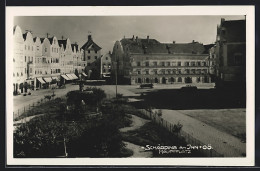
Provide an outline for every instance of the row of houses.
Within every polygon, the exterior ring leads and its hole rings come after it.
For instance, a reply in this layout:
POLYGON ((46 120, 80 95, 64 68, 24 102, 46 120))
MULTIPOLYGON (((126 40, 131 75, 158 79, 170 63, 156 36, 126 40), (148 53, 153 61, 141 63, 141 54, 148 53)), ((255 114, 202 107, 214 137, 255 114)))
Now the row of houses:
POLYGON ((107 75, 110 70, 110 53, 104 55, 104 60, 101 54, 101 48, 92 39, 90 34, 86 43, 80 48, 77 43, 71 43, 70 38, 58 40, 56 36, 43 38, 37 37, 33 37, 32 33, 28 31, 23 34, 22 30, 19 26, 15 26, 13 32, 13 87, 14 93, 21 92, 25 89, 25 85, 37 88, 48 87, 52 83, 58 84, 63 84, 71 80, 88 77, 88 79, 93 71, 97 71, 99 76, 107 75), (105 65, 100 63, 102 60, 105 65))

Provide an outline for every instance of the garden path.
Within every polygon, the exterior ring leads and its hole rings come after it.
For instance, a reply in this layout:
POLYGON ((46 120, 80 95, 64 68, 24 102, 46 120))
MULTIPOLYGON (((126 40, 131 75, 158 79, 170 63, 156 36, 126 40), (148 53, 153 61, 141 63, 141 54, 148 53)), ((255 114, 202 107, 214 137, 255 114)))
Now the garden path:
MULTIPOLYGON (((145 151, 143 147, 132 143, 123 141, 126 145, 126 149, 127 148, 133 151, 133 155, 129 157, 132 158, 148 158, 152 157, 152 152, 150 151, 145 151)), ((122 132, 126 132, 128 131, 137 129, 144 125, 146 123, 150 121, 145 119, 144 119, 134 115, 130 115, 132 116, 132 123, 130 127, 121 128, 120 131, 122 132)))

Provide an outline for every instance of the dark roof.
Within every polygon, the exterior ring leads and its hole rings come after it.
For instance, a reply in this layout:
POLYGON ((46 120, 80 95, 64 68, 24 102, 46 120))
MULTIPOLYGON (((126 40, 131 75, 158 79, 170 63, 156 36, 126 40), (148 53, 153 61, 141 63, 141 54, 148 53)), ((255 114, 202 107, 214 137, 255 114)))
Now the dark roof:
POLYGON ((25 41, 28 33, 28 32, 27 32, 23 34, 23 38, 25 41))
POLYGON ((203 53, 205 49, 204 48, 203 44, 197 42, 187 43, 161 43, 158 41, 154 39, 144 39, 134 39, 134 40, 130 38, 130 39, 127 38, 126 40, 125 38, 121 40, 121 43, 125 51, 127 51, 131 53, 157 53, 183 53, 188 54, 186 53, 193 54, 199 54, 203 53))
POLYGON ((37 37, 35 37, 34 36, 33 41, 36 42, 37 37))
POLYGON ((71 43, 72 49, 76 48, 76 53, 78 50, 78 44, 74 43, 76 44, 72 44, 71 43))
POLYGON ((58 40, 59 45, 61 48, 62 44, 65 50, 66 48, 67 40, 58 40))
POLYGON ((246 21, 244 20, 231 20, 229 21, 223 21, 221 24, 220 29, 224 29, 225 31, 225 35, 221 34, 222 38, 223 38, 228 42, 245 42, 246 40, 246 21))
POLYGON ((103 49, 97 45, 92 39, 88 39, 88 40, 81 48, 81 49, 85 49, 84 50, 90 47, 91 45, 92 47, 95 51, 100 51, 98 50, 103 49))
POLYGON ((40 38, 41 43, 43 43, 43 42, 45 38, 40 38))
POLYGON ((203 52, 208 54, 210 49, 216 45, 214 44, 206 44, 208 45, 204 45, 205 51, 203 52))
POLYGON ((54 37, 50 38, 48 38, 50 42, 50 44, 52 44, 54 37))

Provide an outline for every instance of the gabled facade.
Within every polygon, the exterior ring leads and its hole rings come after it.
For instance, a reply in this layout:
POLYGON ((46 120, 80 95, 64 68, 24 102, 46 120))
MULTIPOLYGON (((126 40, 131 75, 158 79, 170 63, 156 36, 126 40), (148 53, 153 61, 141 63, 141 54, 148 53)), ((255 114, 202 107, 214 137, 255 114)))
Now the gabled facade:
POLYGON ((59 75, 60 73, 60 49, 58 41, 56 37, 54 36, 55 37, 49 38, 50 44, 50 55, 51 59, 50 62, 51 74, 54 75, 59 75))
POLYGON ((58 40, 59 46, 61 47, 60 54, 60 59, 61 73, 64 74, 69 73, 73 73, 73 54, 70 40, 69 38, 65 40, 58 40))
POLYGON ((13 90, 14 94, 17 94, 20 88, 20 85, 23 84, 23 83, 26 78, 26 73, 24 67, 25 69, 26 64, 24 61, 24 41, 22 31, 20 27, 19 26, 15 26, 13 30, 13 40, 14 44, 13 48, 13 90))
POLYGON ((91 35, 88 35, 88 41, 80 48, 83 49, 83 61, 87 61, 87 66, 85 68, 86 71, 90 73, 97 72, 94 74, 99 75, 100 75, 100 71, 99 65, 101 64, 97 63, 100 61, 101 53, 101 47, 98 46, 93 40, 91 35))

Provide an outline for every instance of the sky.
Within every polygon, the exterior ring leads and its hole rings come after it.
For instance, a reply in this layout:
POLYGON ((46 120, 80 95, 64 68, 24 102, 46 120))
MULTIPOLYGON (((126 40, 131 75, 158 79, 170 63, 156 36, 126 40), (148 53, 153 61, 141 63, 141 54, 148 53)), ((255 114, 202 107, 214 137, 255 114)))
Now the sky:
POLYGON ((91 33, 93 39, 102 49, 102 54, 105 54, 112 50, 115 42, 122 39, 123 37, 130 38, 134 35, 140 38, 145 38, 149 35, 150 39, 156 39, 163 43, 169 43, 174 41, 177 43, 188 43, 194 40, 204 44, 214 43, 216 39, 217 26, 220 22, 221 18, 225 18, 227 20, 234 20, 245 19, 245 16, 70 16, 16 16, 14 19, 14 25, 19 25, 24 33, 28 30, 32 31, 34 37, 46 37, 48 32, 49 37, 55 36, 60 40, 62 36, 70 39, 72 43, 78 42, 80 48, 87 40, 88 34, 91 33))

